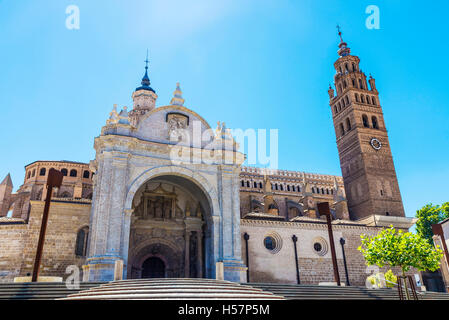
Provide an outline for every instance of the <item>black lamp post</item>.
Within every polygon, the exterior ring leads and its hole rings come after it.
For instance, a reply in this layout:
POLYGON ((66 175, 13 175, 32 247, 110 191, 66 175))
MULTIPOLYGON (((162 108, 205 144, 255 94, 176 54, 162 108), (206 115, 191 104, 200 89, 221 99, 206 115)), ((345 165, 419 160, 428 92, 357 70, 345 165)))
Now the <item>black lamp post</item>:
POLYGON ((296 268, 297 284, 300 284, 300 280, 299 269, 298 263, 297 246, 297 241, 298 239, 295 234, 294 236, 293 234, 292 239, 292 240, 294 244, 295 262, 296 268))
POLYGON ((249 269, 249 260, 248 245, 248 241, 250 237, 248 233, 245 232, 243 236, 243 237, 245 241, 246 247, 246 256, 247 272, 246 270, 247 276, 247 282, 250 282, 249 269))
POLYGON ((350 286, 348 273, 347 264, 346 260, 344 247, 345 243, 345 239, 344 238, 340 238, 340 243, 342 248, 343 258, 345 272, 346 280, 346 286, 350 286))

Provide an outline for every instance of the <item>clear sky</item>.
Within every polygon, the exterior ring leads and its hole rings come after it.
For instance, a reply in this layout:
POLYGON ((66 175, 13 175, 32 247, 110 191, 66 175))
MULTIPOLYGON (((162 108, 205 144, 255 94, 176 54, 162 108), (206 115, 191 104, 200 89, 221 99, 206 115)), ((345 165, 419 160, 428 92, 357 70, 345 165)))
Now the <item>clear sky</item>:
POLYGON ((327 91, 334 74, 333 63, 337 59, 338 39, 335 26, 341 24, 344 39, 361 59, 361 68, 366 74, 373 73, 379 91, 406 213, 412 217, 418 208, 429 202, 438 204, 449 200, 449 94, 447 78, 449 71, 448 53, 449 49, 447 16, 449 1, 371 1, 355 0, 267 1, 263 0, 211 1, 131 1, 72 0, 22 1, 0 0, 0 120, 0 180, 10 171, 16 190, 24 180, 24 165, 37 160, 68 160, 86 162, 94 158, 93 140, 105 123, 113 104, 132 106, 131 93, 139 85, 144 69, 144 61, 147 48, 150 54, 150 83, 159 95, 157 105, 168 105, 177 81, 181 83, 186 106, 199 113, 214 127, 217 121, 225 121, 229 128, 279 128, 279 168, 337 175, 341 175, 327 91), (380 30, 366 29, 366 6, 373 4, 380 8, 380 30), (80 30, 66 29, 66 6, 76 4, 80 10, 80 30))

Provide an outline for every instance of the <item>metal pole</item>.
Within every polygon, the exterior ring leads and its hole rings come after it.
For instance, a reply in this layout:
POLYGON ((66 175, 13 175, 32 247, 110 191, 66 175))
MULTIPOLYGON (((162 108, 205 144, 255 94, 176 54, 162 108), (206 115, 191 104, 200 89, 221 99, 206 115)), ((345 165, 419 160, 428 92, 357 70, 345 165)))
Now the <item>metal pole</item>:
POLYGON ((37 282, 39 273, 39 269, 42 256, 43 248, 45 240, 45 235, 47 226, 49 209, 50 205, 52 191, 53 187, 60 187, 62 182, 63 176, 61 172, 56 170, 52 168, 49 172, 47 180, 47 192, 46 196, 44 209, 39 237, 38 243, 34 265, 33 270, 32 278, 32 282, 37 282))
POLYGON ((334 272, 334 279, 338 286, 341 286, 336 255, 335 246, 334 242, 333 235, 331 220, 331 215, 330 211, 329 204, 328 202, 322 202, 317 205, 318 211, 320 215, 325 215, 327 220, 329 238, 331 250, 332 259, 334 272))
POLYGON ((348 272, 346 259, 345 255, 345 251, 344 247, 345 243, 345 239, 344 238, 340 238, 340 243, 342 248, 343 258, 345 272, 346 280, 346 286, 350 286, 348 272))
POLYGON ((246 260, 247 268, 246 272, 247 276, 247 282, 250 282, 249 269, 249 255, 248 250, 249 252, 248 245, 248 241, 250 237, 248 233, 247 235, 246 231, 244 234, 244 238, 246 245, 246 260))
POLYGON ((297 241, 298 239, 295 234, 294 236, 293 234, 292 238, 293 244, 294 242, 294 246, 295 260, 296 268, 297 284, 300 284, 300 280, 299 267, 298 263, 297 246, 297 241))

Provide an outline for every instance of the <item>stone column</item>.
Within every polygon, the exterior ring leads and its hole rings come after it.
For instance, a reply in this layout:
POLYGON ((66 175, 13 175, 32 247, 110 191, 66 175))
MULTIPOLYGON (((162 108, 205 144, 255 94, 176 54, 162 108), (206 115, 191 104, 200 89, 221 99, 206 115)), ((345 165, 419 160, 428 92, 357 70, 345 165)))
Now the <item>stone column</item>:
POLYGON ((190 256, 189 252, 190 244, 190 230, 187 229, 186 231, 185 238, 185 277, 188 278, 190 277, 190 256))
POLYGON ((222 255, 219 259, 223 262, 224 270, 224 279, 230 281, 241 282, 245 275, 246 268, 241 260, 240 235, 240 205, 239 198, 238 169, 232 166, 221 166, 221 188, 221 198, 222 216, 221 223, 222 227, 221 234, 221 239, 222 255))
POLYGON ((202 248, 202 238, 203 238, 201 229, 200 231, 199 229, 197 232, 197 251, 198 249, 197 258, 198 274, 198 278, 203 278, 203 271, 202 273, 203 267, 202 248))
POLYGON ((88 274, 88 281, 109 281, 114 279, 114 269, 115 261, 119 259, 127 259, 127 257, 121 257, 124 253, 123 246, 123 239, 129 236, 129 228, 124 231, 124 214, 123 207, 126 194, 127 174, 127 154, 116 152, 104 152, 100 155, 97 155, 97 160, 99 164, 99 174, 97 177, 97 191, 92 209, 91 218, 91 239, 89 251, 88 266, 84 269, 88 274))

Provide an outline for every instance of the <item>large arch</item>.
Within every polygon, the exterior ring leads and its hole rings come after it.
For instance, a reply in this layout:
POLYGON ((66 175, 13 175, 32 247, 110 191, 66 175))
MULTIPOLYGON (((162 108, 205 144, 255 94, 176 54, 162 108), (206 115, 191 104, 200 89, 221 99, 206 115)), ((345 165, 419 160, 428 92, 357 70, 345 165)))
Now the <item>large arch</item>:
MULTIPOLYGON (((123 257, 125 261, 127 277, 131 277, 135 274, 132 268, 136 269, 141 262, 142 256, 139 252, 148 251, 151 246, 156 242, 160 240, 159 244, 162 244, 168 248, 172 248, 172 253, 184 252, 176 249, 176 245, 172 243, 166 243, 168 240, 154 239, 147 243, 139 243, 137 248, 133 248, 135 243, 130 242, 132 223, 131 217, 134 211, 133 205, 133 201, 136 196, 146 184, 161 181, 172 183, 176 185, 184 185, 200 202, 203 208, 206 208, 204 242, 204 255, 201 259, 205 262, 202 265, 202 273, 204 277, 214 277, 215 273, 215 263, 220 253, 221 241, 219 241, 222 228, 220 222, 220 209, 216 190, 210 184, 205 177, 198 173, 186 168, 177 166, 162 166, 152 168, 143 172, 136 178, 131 183, 125 198, 124 211, 128 213, 125 217, 125 228, 122 236, 123 250, 124 248, 123 257), (137 262, 136 263, 136 259, 141 259, 137 262)), ((182 274, 174 272, 173 276, 182 274)))

